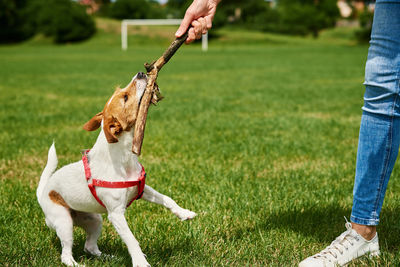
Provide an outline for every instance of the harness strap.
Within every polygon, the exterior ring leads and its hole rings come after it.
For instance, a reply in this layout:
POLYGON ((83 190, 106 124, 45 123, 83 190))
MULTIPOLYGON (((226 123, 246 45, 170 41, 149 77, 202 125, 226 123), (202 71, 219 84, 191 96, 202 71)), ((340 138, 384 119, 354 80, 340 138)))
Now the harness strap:
MULTIPOLYGON (((104 203, 100 200, 97 194, 95 187, 114 188, 127 188, 135 186, 139 187, 138 188, 138 192, 137 196, 132 199, 128 204, 127 207, 131 205, 133 201, 141 198, 142 197, 145 185, 146 172, 143 166, 142 166, 141 174, 138 181, 125 181, 113 182, 105 181, 93 178, 91 183, 87 185, 93 196, 101 206, 105 207, 104 203)), ((89 161, 87 155, 90 150, 85 150, 82 154, 82 161, 84 166, 85 176, 87 181, 89 181, 91 177, 91 171, 89 165, 89 161)))

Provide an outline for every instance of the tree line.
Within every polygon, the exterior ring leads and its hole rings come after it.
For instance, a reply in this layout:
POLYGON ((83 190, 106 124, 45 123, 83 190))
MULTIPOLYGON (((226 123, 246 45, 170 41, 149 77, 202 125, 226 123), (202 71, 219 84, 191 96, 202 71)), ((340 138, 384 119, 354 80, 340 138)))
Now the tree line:
MULTIPOLYGON (((74 0, 0 0, 0 43, 24 41, 38 32, 50 37, 57 43, 71 42, 84 40, 92 36, 96 30, 93 16, 103 16, 118 19, 151 19, 182 18, 187 8, 193 0, 170 0, 165 4, 161 5, 157 0, 74 0)), ((248 28, 261 31, 300 35, 312 35, 316 37, 322 29, 333 27, 340 16, 336 0, 272 0, 268 1, 262 0, 223 0, 220 4, 213 22, 213 29, 229 25, 248 28)))

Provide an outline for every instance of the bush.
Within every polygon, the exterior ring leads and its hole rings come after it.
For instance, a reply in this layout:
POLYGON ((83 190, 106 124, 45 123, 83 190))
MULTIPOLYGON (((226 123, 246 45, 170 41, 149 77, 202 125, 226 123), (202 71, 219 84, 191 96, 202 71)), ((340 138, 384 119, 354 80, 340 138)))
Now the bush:
POLYGON ((49 37, 53 37, 55 42, 60 43, 79 41, 91 37, 95 31, 95 24, 92 18, 86 14, 85 8, 77 3, 70 0, 0 0, 0 42, 15 42, 24 40, 32 36, 36 33, 42 33, 49 37))
POLYGON ((269 4, 263 0, 250 0, 245 3, 242 8, 241 21, 248 27, 256 30, 267 31, 275 31, 276 25, 280 18, 280 16, 277 10, 270 8, 269 4))
POLYGON ((35 17, 34 22, 36 25, 37 31, 42 33, 49 37, 53 37, 56 43, 62 43, 79 41, 87 39, 93 35, 96 30, 94 20, 86 12, 84 7, 70 0, 36 0, 32 5, 30 10, 32 17, 35 17))
POLYGON ((0 0, 0 43, 6 43, 22 41, 31 37, 35 32, 34 26, 29 22, 29 19, 26 13, 27 0, 0 0))
POLYGON ((336 0, 321 0, 317 2, 313 0, 280 0, 278 9, 280 16, 280 20, 277 25, 277 31, 279 32, 291 34, 305 35, 311 33, 317 38, 319 31, 325 28, 334 27, 337 19, 339 16, 339 11, 336 4, 336 0))
MULTIPOLYGON (((168 16, 171 16, 175 18, 183 18, 184 15, 187 9, 193 1, 191 0, 168 0, 166 4, 166 5, 168 16)), ((225 1, 224 3, 219 6, 221 6, 225 5, 225 1)), ((215 15, 218 15, 218 11, 217 14, 215 15)))
POLYGON ((360 29, 355 32, 356 38, 358 41, 362 43, 369 42, 371 34, 373 18, 373 12, 369 11, 368 9, 364 9, 364 10, 359 16, 360 29))
POLYGON ((150 19, 165 18, 166 16, 164 11, 158 3, 159 2, 151 2, 144 0, 117 0, 110 6, 109 15, 114 18, 121 19, 150 19))

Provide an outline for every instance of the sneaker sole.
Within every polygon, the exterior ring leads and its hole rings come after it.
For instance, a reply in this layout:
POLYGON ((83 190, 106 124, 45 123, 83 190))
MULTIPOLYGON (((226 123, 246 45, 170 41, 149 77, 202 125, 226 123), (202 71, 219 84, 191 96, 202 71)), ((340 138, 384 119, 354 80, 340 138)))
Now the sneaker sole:
MULTIPOLYGON (((365 254, 355 259, 354 259, 343 265, 340 265, 344 267, 350 265, 353 261, 357 259, 361 259, 362 257, 366 256, 371 259, 375 257, 379 257, 380 255, 380 250, 376 251, 370 252, 368 252, 365 254)), ((338 266, 340 266, 339 264, 338 266)))

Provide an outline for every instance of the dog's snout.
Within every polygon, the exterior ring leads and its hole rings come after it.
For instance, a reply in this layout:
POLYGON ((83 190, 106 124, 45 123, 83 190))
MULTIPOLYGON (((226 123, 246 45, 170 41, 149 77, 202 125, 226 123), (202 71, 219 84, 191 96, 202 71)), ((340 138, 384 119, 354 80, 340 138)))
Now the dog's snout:
POLYGON ((138 71, 137 76, 138 79, 142 79, 146 77, 146 74, 143 72, 139 72, 138 71))

